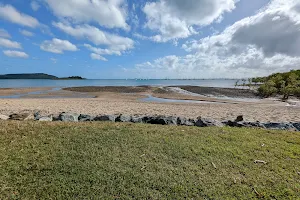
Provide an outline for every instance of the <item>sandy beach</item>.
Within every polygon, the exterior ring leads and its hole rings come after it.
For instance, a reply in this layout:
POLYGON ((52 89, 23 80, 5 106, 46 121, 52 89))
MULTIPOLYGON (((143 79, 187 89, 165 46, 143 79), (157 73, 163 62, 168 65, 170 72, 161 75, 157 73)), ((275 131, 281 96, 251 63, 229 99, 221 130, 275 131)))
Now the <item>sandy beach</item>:
MULTIPOLYGON (((300 121, 300 107, 294 106, 287 106, 287 103, 268 99, 261 100, 256 98, 254 102, 244 102, 232 100, 209 97, 198 95, 192 95, 175 92, 165 88, 143 86, 141 87, 97 87, 69 88, 57 91, 53 91, 49 88, 4 89, 0 89, 0 96, 8 95, 23 94, 20 98, 12 98, 0 99, 0 114, 8 114, 24 112, 33 112, 40 111, 45 114, 57 114, 61 112, 70 112, 94 115, 105 114, 149 114, 182 116, 194 118, 198 116, 222 120, 229 119, 234 119, 239 115, 244 115, 245 120, 266 122, 269 121, 288 121, 295 122, 300 121), (193 102, 143 102, 142 99, 147 95, 151 95, 155 97, 174 99, 182 99, 197 100, 201 102, 193 102), (49 91, 35 94, 27 94, 33 91, 49 91)), ((251 97, 248 93, 247 97, 251 97)))

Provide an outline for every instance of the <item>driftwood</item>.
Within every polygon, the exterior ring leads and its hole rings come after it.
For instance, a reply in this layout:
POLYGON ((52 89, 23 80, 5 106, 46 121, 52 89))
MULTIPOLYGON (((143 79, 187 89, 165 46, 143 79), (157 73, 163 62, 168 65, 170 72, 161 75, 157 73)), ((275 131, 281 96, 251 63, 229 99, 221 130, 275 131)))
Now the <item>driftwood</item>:
POLYGON ((254 163, 258 163, 267 164, 267 162, 262 160, 255 160, 254 163))

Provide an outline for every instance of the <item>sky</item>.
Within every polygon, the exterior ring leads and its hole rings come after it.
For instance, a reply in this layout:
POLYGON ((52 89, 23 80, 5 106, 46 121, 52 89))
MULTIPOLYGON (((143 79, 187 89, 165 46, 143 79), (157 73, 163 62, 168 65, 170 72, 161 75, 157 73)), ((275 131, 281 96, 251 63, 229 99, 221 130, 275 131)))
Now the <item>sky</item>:
POLYGON ((0 74, 19 73, 46 73, 62 77, 76 75, 93 79, 158 78, 242 78, 267 75, 276 72, 282 72, 300 68, 300 0, 295 0, 0 0, 0 74))

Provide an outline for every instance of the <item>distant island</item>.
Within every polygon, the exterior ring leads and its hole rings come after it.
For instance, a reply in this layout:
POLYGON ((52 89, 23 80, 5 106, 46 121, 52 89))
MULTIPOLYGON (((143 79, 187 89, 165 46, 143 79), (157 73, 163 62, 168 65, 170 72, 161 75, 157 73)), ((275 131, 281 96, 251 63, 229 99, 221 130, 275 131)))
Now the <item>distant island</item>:
POLYGON ((62 77, 62 78, 56 76, 50 75, 43 73, 26 73, 22 74, 10 74, 0 75, 0 79, 42 79, 59 80, 81 80, 86 79, 79 76, 62 77))

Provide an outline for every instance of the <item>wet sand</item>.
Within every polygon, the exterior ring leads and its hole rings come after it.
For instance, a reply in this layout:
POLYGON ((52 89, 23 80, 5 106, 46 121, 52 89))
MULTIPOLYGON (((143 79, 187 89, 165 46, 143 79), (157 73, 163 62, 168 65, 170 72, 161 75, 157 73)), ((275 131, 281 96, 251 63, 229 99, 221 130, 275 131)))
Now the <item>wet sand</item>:
MULTIPOLYGON (((222 120, 229 119, 235 119, 237 115, 244 115, 245 119, 251 121, 260 121, 264 122, 271 121, 290 121, 295 122, 300 121, 300 107, 286 106, 287 104, 283 102, 272 100, 261 100, 257 102, 237 102, 228 100, 223 103, 216 103, 212 104, 206 103, 164 103, 142 102, 141 100, 147 94, 151 93, 151 95, 164 98, 187 99, 192 98, 206 100, 215 100, 214 98, 206 98, 181 94, 155 87, 144 87, 138 88, 119 88, 115 90, 112 88, 94 88, 88 92, 82 89, 73 89, 81 92, 69 91, 70 90, 53 91, 49 99, 45 93, 41 96, 37 95, 29 95, 25 98, 9 99, 0 99, 0 114, 7 114, 23 112, 31 112, 40 111, 45 114, 57 114, 61 112, 70 112, 94 115, 105 114, 145 114, 169 115, 190 117, 194 118, 198 116, 222 120), (79 95, 84 95, 97 98, 83 98, 79 95), (55 95, 65 95, 58 98, 51 98, 55 95), (67 98, 71 96, 72 98, 67 98)), ((0 89, 0 94, 6 90, 7 95, 10 89, 0 89)), ((216 100, 223 102, 224 100, 216 100)), ((32 89, 27 89, 31 91, 32 89)))

